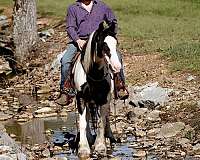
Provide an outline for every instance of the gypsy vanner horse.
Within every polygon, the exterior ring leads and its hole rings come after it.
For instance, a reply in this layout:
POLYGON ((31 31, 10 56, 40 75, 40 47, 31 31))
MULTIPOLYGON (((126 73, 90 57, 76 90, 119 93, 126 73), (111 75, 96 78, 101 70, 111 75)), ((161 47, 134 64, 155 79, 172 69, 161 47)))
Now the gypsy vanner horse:
POLYGON ((79 114, 80 138, 78 151, 79 157, 89 157, 90 153, 90 147, 94 144, 94 151, 101 155, 106 155, 106 146, 105 139, 109 138, 111 143, 115 141, 110 127, 109 118, 111 95, 114 87, 113 82, 113 73, 119 72, 121 68, 121 64, 117 54, 116 48, 117 44, 116 34, 114 32, 115 28, 113 23, 109 27, 105 28, 102 22, 98 29, 91 34, 86 45, 85 52, 79 56, 73 70, 74 74, 74 84, 77 91, 76 100, 79 114), (91 127, 94 122, 95 119, 95 129, 96 137, 92 136, 91 127), (90 123, 92 119, 93 123, 90 123))

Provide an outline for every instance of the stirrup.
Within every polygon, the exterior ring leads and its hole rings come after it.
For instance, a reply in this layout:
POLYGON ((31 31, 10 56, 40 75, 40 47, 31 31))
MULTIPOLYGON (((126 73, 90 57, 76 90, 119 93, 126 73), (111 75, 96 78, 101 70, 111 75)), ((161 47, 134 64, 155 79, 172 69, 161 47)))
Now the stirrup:
POLYGON ((114 90, 114 95, 115 99, 125 100, 128 99, 129 95, 129 93, 126 87, 124 82, 120 79, 119 74, 116 74, 114 77, 114 87, 115 85, 114 90))
POLYGON ((118 96, 120 100, 124 100, 128 99, 129 95, 129 93, 127 89, 126 89, 124 85, 124 88, 119 90, 118 92, 118 96), (122 93, 122 95, 119 94, 122 93), (121 91, 122 90, 124 91, 121 91))

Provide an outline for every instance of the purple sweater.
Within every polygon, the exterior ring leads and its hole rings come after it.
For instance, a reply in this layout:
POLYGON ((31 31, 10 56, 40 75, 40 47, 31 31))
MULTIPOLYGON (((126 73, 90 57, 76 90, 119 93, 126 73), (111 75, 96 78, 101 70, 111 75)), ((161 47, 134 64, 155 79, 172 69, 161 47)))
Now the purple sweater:
POLYGON ((93 5, 92 9, 90 13, 84 8, 81 6, 81 2, 79 1, 78 1, 74 4, 73 4, 68 7, 66 19, 67 23, 67 32, 71 40, 74 41, 78 40, 79 38, 84 39, 88 38, 89 35, 94 31, 98 29, 99 25, 102 21, 105 21, 108 25, 112 22, 114 22, 116 25, 116 29, 117 27, 117 20, 111 9, 105 4, 102 1, 98 0, 93 0, 93 5))

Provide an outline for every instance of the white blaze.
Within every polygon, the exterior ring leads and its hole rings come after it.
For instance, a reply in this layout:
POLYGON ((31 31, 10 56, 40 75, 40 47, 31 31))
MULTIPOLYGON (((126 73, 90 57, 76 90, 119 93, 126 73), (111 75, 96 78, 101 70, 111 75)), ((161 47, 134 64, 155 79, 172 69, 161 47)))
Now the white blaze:
POLYGON ((110 62, 112 66, 115 71, 116 72, 120 72, 121 67, 122 67, 118 57, 117 52, 116 45, 117 47, 117 41, 114 37, 110 36, 107 36, 104 41, 106 43, 107 43, 108 46, 110 50, 111 55, 110 60, 110 62))

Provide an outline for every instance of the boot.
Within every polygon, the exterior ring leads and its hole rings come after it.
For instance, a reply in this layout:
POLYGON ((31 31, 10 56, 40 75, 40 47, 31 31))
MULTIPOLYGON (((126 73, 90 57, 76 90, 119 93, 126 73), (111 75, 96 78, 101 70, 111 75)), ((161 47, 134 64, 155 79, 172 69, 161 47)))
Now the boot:
POLYGON ((73 102, 73 97, 75 97, 68 94, 69 93, 63 92, 61 91, 60 95, 56 101, 55 102, 60 105, 63 106, 69 105, 69 104, 73 102))
POLYGON ((55 102, 58 104, 63 106, 68 105, 73 102, 73 96, 74 98, 76 94, 74 89, 71 84, 70 80, 66 80, 64 86, 65 89, 63 90, 61 90, 60 96, 58 98, 55 102))
POLYGON ((125 85, 125 84, 121 79, 119 74, 115 74, 114 77, 114 87, 115 85, 114 93, 115 99, 125 100, 128 99, 129 95, 129 93, 125 85))

